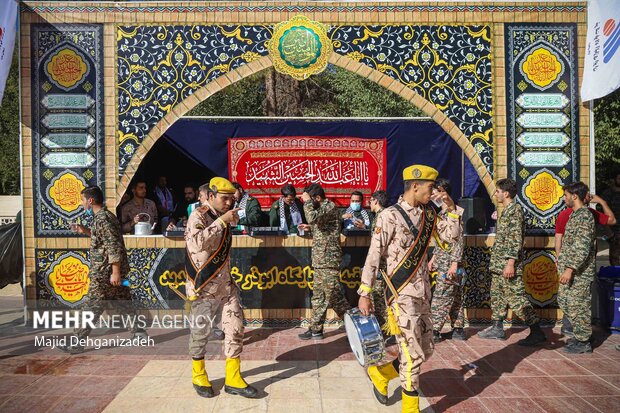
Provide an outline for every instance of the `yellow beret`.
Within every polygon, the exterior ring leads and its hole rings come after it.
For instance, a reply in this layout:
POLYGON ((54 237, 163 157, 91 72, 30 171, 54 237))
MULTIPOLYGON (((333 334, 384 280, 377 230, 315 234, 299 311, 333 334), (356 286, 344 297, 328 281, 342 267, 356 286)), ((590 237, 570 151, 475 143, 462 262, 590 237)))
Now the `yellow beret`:
POLYGON ((438 171, 431 167, 424 165, 411 165, 403 170, 403 180, 422 180, 435 181, 438 176, 438 171))
POLYGON ((215 177, 210 180, 209 185, 210 188, 218 193, 227 194, 234 194, 236 191, 236 189, 229 180, 221 177, 215 177))

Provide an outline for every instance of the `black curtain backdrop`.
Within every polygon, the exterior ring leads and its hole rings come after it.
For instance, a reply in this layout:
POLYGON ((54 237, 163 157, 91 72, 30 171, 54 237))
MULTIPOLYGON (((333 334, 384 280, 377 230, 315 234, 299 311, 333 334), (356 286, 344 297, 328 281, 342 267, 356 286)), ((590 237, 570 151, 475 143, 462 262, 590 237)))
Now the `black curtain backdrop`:
MULTIPOLYGON (((449 179, 453 187, 453 196, 456 200, 461 197, 461 192, 466 197, 474 196, 482 184, 475 170, 467 158, 463 159, 463 152, 449 135, 433 121, 419 120, 377 121, 345 120, 324 121, 302 120, 263 121, 259 120, 224 120, 180 119, 171 126, 162 138, 167 144, 161 143, 162 147, 167 147, 165 151, 158 150, 159 142, 151 150, 159 153, 154 166, 159 173, 178 176, 189 165, 200 165, 217 176, 228 177, 228 139, 234 138, 292 136, 317 136, 334 137, 383 138, 387 139, 387 190, 393 203, 402 192, 402 169, 410 165, 419 163, 431 166, 437 169, 441 176, 449 179), (186 163, 179 161, 179 157, 171 153, 169 146, 176 148, 188 158, 186 163)), ((174 179, 204 183, 208 177, 185 176, 174 179)), ((192 172, 197 168, 191 167, 192 172)), ((145 175, 141 169, 140 174, 145 175)))

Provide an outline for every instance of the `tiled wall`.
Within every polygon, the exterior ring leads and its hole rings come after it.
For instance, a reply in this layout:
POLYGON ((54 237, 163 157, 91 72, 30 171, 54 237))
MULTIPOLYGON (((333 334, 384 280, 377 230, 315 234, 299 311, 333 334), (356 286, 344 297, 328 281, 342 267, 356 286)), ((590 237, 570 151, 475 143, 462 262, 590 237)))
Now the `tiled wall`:
MULTIPOLYGON (((104 128, 105 188, 106 203, 112 209, 125 190, 140 161, 167 127, 200 102, 233 82, 271 66, 270 58, 265 56, 226 74, 195 93, 176 106, 150 130, 121 179, 118 180, 116 85, 117 77, 117 26, 156 24, 276 24, 301 14, 327 25, 396 24, 410 23, 419 25, 464 24, 485 24, 491 26, 493 127, 493 168, 495 177, 504 177, 508 174, 507 144, 505 57, 505 23, 525 22, 542 23, 577 23, 578 71, 581 80, 586 30, 586 2, 546 3, 470 2, 434 2, 390 3, 335 2, 331 3, 303 2, 264 3, 258 2, 177 2, 164 6, 160 3, 134 2, 117 6, 112 3, 73 3, 69 5, 63 2, 26 2, 22 6, 20 34, 22 91, 22 167, 24 207, 23 216, 25 236, 26 291, 29 299, 35 298, 35 249, 88 249, 88 239, 71 237, 35 238, 33 172, 33 158, 32 109, 32 85, 31 27, 42 24, 103 25, 104 128)), ((401 83, 377 71, 344 56, 333 54, 330 62, 379 83, 419 107, 453 136, 476 167, 486 188, 491 194, 494 190, 493 180, 466 137, 454 123, 438 109, 401 83)), ((588 183, 590 166, 589 149, 590 114, 587 106, 579 105, 580 177, 588 183)), ((161 238, 127 238, 128 248, 161 247, 179 243, 161 238)), ((548 237, 527 237, 528 248, 551 248, 553 240, 548 237)), ((467 245, 482 247, 492 243, 492 238, 484 236, 468 237, 467 245)), ((481 315, 470 309, 470 318, 479 319, 481 315)))

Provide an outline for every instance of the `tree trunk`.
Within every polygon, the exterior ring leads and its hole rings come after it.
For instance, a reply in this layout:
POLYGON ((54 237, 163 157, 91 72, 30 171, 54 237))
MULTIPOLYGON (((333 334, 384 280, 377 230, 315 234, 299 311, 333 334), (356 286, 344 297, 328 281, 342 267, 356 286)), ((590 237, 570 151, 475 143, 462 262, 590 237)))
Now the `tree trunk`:
POLYGON ((276 78, 277 82, 276 86, 278 106, 277 108, 278 116, 298 117, 302 116, 301 103, 301 90, 299 82, 291 77, 290 76, 278 73, 276 78))
POLYGON ((298 117, 302 116, 302 110, 301 106, 302 100, 302 96, 300 84, 298 81, 287 75, 277 73, 272 67, 265 77, 265 83, 266 95, 264 107, 264 111, 265 116, 277 116, 298 117))
POLYGON ((273 117, 277 116, 276 84, 276 73, 274 69, 270 68, 267 72, 265 78, 265 83, 266 95, 263 113, 264 111, 265 116, 269 116, 273 117))

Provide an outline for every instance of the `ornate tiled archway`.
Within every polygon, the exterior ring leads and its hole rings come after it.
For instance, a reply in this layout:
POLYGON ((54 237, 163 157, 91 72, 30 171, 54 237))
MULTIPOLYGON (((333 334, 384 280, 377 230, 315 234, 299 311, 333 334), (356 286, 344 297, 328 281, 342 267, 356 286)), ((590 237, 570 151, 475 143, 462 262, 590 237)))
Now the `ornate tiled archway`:
MULTIPOLYGON (((391 25, 360 25, 356 26, 332 26, 325 32, 334 51, 329 62, 368 78, 397 93, 432 117, 455 139, 476 168, 487 189, 492 192, 493 154, 491 78, 490 26, 445 25, 437 26, 391 25)), ((117 196, 124 192, 139 163, 154 142, 168 126, 201 100, 245 76, 272 64, 268 49, 274 26, 261 25, 241 26, 226 25, 218 26, 169 26, 145 25, 117 27, 118 163, 120 183, 117 187, 117 196)))
MULTIPOLYGON (((492 194, 495 189, 493 180, 481 159, 471 143, 455 124, 445 114, 424 98, 398 81, 391 78, 386 75, 360 63, 352 61, 346 57, 334 54, 330 59, 329 63, 353 72, 369 79, 390 90, 420 109, 437 123, 452 137, 475 167, 487 191, 492 194)), ((128 165, 118 185, 116 195, 118 200, 125 191, 144 157, 167 128, 204 100, 230 85, 246 77, 263 70, 271 66, 271 61, 269 57, 262 57, 228 73, 217 81, 209 83, 178 104, 166 115, 156 125, 142 141, 128 165)))

